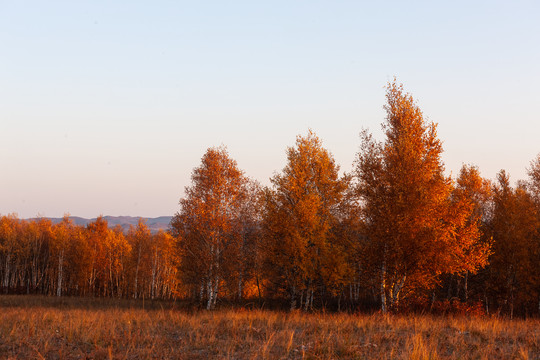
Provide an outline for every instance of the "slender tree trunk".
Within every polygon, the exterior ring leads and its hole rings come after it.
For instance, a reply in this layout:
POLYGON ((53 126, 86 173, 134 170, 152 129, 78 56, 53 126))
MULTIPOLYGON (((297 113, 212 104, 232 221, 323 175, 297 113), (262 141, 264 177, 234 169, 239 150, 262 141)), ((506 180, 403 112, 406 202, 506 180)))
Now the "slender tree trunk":
POLYGON ((5 293, 8 293, 9 286, 9 282, 10 266, 11 254, 8 253, 6 257, 5 264, 5 270, 4 275, 3 284, 5 291, 5 293))
POLYGON ((213 303, 213 299, 214 295, 213 290, 214 292, 214 288, 212 285, 212 281, 211 277, 209 277, 207 285, 207 293, 208 295, 207 310, 210 310, 213 303))
POLYGON ((383 260, 381 267, 380 291, 381 303, 381 309, 382 313, 386 313, 387 312, 386 301, 386 260, 383 260))
POLYGON ((392 290, 392 294, 391 303, 392 308, 396 308, 399 304, 399 298, 400 292, 402 289, 404 285, 406 279, 406 275, 405 275, 393 286, 392 290))
MULTIPOLYGON (((312 308, 313 296, 313 290, 312 288, 308 288, 306 291, 306 298, 304 306, 304 310, 307 311, 311 308, 312 308)), ((311 280, 310 283, 311 285, 311 280)))
POLYGON ((134 298, 136 299, 138 295, 138 276, 140 263, 141 253, 141 249, 142 247, 140 243, 139 242, 138 251, 138 257, 136 267, 136 271, 134 283, 134 298))
POLYGON ((511 321, 513 319, 514 307, 514 293, 512 288, 510 303, 510 317, 511 321))
POLYGON ((238 300, 240 300, 242 299, 243 281, 243 275, 241 271, 240 273, 238 283, 238 300))
POLYGON ((152 301, 156 296, 156 281, 158 269, 159 259, 157 250, 157 246, 155 246, 154 251, 154 258, 152 264, 152 269, 151 290, 151 295, 152 301))
POLYGON ((296 309, 296 287, 294 286, 292 286, 290 290, 290 310, 292 311, 296 309))
POLYGON ((467 271, 466 270, 464 281, 464 295, 465 301, 468 301, 468 276, 469 272, 467 271))
POLYGON ((113 273, 113 260, 112 251, 109 250, 109 279, 108 281, 110 289, 109 288, 110 297, 114 298, 114 286, 115 288, 113 273))
MULTIPOLYGON (((261 299, 261 292, 260 287, 258 274, 257 273, 256 280, 258 292, 258 298, 260 302, 261 299)), ((539 301, 539 310, 540 308, 540 299, 539 301)))
POLYGON ((214 286, 214 296, 212 305, 212 309, 214 309, 216 305, 218 296, 219 284, 219 276, 216 276, 214 286))
POLYGON ((202 281, 200 286, 199 297, 200 302, 201 306, 202 306, 204 298, 204 281, 202 281))
POLYGON ((57 286, 57 290, 56 294, 58 298, 59 296, 60 298, 62 290, 63 274, 63 267, 64 253, 64 249, 62 249, 58 261, 59 261, 58 266, 58 273, 57 286))

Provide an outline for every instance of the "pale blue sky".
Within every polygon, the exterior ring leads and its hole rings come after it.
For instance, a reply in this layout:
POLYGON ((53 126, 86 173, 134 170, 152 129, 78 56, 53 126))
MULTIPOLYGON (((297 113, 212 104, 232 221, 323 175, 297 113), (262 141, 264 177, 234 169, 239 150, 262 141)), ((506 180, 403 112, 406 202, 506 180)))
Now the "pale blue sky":
POLYGON ((540 102, 540 1, 220 1, 0 1, 0 214, 16 212, 21 217, 62 216, 65 211, 78 216, 115 215, 156 216, 174 214, 192 171, 207 148, 224 144, 245 173, 267 185, 269 177, 285 165, 285 148, 294 144, 296 135, 314 129, 345 172, 351 170, 362 128, 368 128, 382 140, 380 124, 384 119, 384 84, 395 76, 418 101, 426 116, 439 124, 439 136, 444 142, 446 170, 456 175, 462 163, 478 164, 483 175, 491 179, 504 167, 514 180, 526 178, 526 166, 540 151, 540 118, 537 107, 540 102))

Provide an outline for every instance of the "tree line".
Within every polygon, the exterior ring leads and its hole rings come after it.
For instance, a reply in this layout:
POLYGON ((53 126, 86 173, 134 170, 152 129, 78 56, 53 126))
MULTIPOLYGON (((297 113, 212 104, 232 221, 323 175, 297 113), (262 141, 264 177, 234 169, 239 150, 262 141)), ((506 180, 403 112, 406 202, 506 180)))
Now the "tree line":
POLYGON ((383 141, 377 141, 367 130, 361 132, 361 145, 351 173, 342 174, 332 155, 313 132, 297 137, 295 145, 286 149, 287 162, 282 171, 271 178, 271 185, 264 187, 248 177, 229 155, 225 147, 209 148, 192 174, 192 178, 168 231, 152 235, 142 221, 125 235, 120 229, 109 229, 101 217, 86 227, 75 226, 67 219, 54 226, 48 220, 22 221, 11 215, 0 218, 0 279, 4 291, 33 292, 55 295, 79 295, 191 299, 207 309, 214 309, 219 299, 238 302, 252 300, 281 302, 291 309, 379 309, 383 312, 419 308, 423 310, 457 308, 488 313, 528 316, 540 315, 540 155, 531 162, 528 179, 512 186, 505 171, 501 171, 494 182, 482 178, 477 167, 465 164, 456 178, 445 175, 442 159, 442 142, 437 138, 436 124, 427 120, 410 94, 394 81, 387 85, 383 141))
POLYGON ((21 220, 13 215, 0 217, 0 282, 3 293, 93 296, 147 298, 151 299, 158 298, 170 299, 176 295, 178 287, 175 246, 175 241, 169 233, 161 231, 153 235, 142 220, 125 234, 120 226, 110 230, 106 221, 101 216, 86 226, 75 226, 68 217, 64 217, 62 222, 53 225, 49 219, 21 220))

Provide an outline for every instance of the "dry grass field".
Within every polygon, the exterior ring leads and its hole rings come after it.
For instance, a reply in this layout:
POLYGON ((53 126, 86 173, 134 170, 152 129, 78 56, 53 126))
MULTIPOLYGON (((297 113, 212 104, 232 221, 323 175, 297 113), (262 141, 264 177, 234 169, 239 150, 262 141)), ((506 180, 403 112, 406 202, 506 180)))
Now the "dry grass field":
POLYGON ((132 301, 98 300, 74 298, 55 298, 24 296, 0 296, 0 359, 9 359, 265 359, 489 359, 540 359, 540 320, 508 320, 493 318, 464 318, 420 316, 391 316, 356 314, 312 314, 254 310, 189 311, 170 303, 145 303, 132 301))

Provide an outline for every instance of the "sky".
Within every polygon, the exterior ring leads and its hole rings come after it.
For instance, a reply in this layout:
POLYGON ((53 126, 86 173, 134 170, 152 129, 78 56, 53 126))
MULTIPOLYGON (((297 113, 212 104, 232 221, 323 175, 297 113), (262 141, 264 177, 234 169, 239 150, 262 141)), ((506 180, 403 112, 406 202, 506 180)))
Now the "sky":
POLYGON ((270 177, 286 165, 285 149, 312 128, 345 172, 351 171, 360 143, 359 132, 367 128, 378 140, 384 140, 380 124, 384 121, 385 84, 395 78, 414 96, 427 119, 438 124, 438 136, 443 142, 446 172, 455 176, 464 162, 478 166, 483 176, 492 180, 504 168, 514 181, 527 178, 527 166, 540 152, 540 45, 540 2, 536 1, 69 1, 0 0, 0 214, 16 213, 21 218, 38 216, 58 217, 67 212, 74 216, 121 215, 152 217, 175 214, 179 209, 178 202, 207 147, 224 145, 246 174, 268 186, 270 177))

